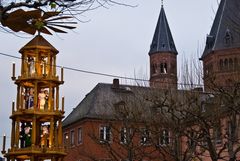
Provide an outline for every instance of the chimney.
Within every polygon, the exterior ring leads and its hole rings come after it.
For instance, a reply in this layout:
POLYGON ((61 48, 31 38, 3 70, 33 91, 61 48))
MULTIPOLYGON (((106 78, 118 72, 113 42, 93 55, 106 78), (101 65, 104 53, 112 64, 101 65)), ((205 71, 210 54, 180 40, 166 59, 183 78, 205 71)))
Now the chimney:
POLYGON ((119 88, 119 79, 113 79, 113 81, 112 88, 117 89, 119 88))

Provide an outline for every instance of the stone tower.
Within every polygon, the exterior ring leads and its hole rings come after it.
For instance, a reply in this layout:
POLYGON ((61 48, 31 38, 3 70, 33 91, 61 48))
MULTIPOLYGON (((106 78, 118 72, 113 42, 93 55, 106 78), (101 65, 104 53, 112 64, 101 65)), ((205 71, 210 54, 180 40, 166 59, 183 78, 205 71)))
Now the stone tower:
POLYGON ((13 76, 12 78, 17 86, 16 108, 13 102, 12 111, 12 115, 9 117, 12 119, 11 142, 11 146, 5 155, 8 161, 25 161, 23 160, 38 161, 48 160, 55 161, 62 161, 65 155, 64 148, 62 141, 62 120, 64 112, 64 104, 63 106, 64 98, 62 101, 62 109, 59 108, 59 85, 63 84, 63 70, 61 70, 61 80, 56 74, 56 56, 58 52, 50 43, 41 36, 39 34, 20 50, 22 56, 21 69, 21 75, 16 78, 15 75, 15 64, 13 67, 13 76))
POLYGON ((149 53, 150 59, 150 85, 151 87, 155 87, 163 89, 177 89, 177 52, 171 32, 168 23, 165 13, 163 5, 162 4, 160 13, 157 24, 153 38, 149 53))
POLYGON ((204 79, 204 86, 206 91, 210 91, 216 87, 222 87, 220 88, 231 87, 236 82, 240 80, 240 30, 239 32, 240 25, 239 21, 240 17, 239 12, 240 1, 236 0, 221 0, 218 10, 216 15, 209 35, 207 35, 206 44, 205 49, 201 58, 199 58, 203 61, 204 79))

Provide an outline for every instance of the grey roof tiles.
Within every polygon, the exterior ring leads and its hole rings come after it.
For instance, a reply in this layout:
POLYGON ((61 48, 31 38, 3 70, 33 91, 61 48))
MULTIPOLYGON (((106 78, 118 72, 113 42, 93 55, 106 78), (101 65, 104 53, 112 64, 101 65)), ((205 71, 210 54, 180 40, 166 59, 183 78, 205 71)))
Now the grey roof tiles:
MULTIPOLYGON (((100 83, 95 86, 93 90, 89 92, 86 96, 73 110, 66 118, 63 122, 63 126, 67 126, 82 119, 88 118, 95 119, 100 119, 98 118, 105 119, 103 118, 108 119, 113 117, 113 108, 114 104, 115 104, 122 101, 123 97, 132 98, 133 95, 137 93, 137 91, 145 91, 149 89, 149 88, 144 87, 132 86, 120 85, 120 87, 116 89, 112 87, 112 84, 111 84, 100 83)), ((140 92, 143 93, 145 92, 140 92)))
POLYGON ((153 38, 149 53, 149 55, 156 53, 167 52, 169 52, 177 54, 177 51, 174 42, 171 32, 170 27, 169 27, 165 12, 163 7, 162 5, 161 9, 157 24, 153 38))
POLYGON ((221 0, 218 10, 216 15, 209 35, 207 35, 206 44, 204 52, 202 56, 202 58, 209 54, 210 52, 214 51, 240 47, 240 11, 240 1, 238 0, 221 0))

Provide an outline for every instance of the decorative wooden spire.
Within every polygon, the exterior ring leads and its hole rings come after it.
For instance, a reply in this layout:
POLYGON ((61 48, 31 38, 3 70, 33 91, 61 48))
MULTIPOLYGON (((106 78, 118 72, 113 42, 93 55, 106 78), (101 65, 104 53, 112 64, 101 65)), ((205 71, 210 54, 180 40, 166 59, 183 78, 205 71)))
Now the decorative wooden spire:
MULTIPOLYGON (((63 160, 63 158, 66 154, 64 151, 64 146, 62 142, 62 119, 64 116, 64 107, 59 108, 60 101, 59 100, 59 87, 63 82, 63 78, 59 79, 56 70, 56 56, 58 52, 49 42, 40 35, 37 35, 19 51, 22 55, 21 74, 14 80, 17 87, 17 91, 16 108, 14 103, 12 106, 12 114, 10 117, 12 120, 11 147, 4 156, 9 160, 25 160, 36 161, 47 160, 56 161, 63 160)), ((13 77, 15 77, 14 73, 13 77)))

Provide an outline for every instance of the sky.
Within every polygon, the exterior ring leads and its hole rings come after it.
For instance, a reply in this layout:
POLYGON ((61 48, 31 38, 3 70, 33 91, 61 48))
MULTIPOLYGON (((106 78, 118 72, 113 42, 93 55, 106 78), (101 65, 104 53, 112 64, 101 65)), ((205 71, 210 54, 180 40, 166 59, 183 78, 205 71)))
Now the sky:
MULTIPOLYGON (((161 0, 129 0, 129 3, 138 6, 133 8, 124 6, 115 5, 108 8, 102 8, 84 13, 78 17, 84 22, 78 22, 77 29, 68 32, 68 34, 55 34, 52 36, 43 35, 53 46, 59 50, 57 57, 57 64, 61 66, 65 66, 89 71, 98 72, 126 77, 149 79, 149 58, 148 53, 160 11, 161 5, 161 0)), ((180 64, 184 58, 189 58, 201 53, 205 43, 205 37, 210 31, 217 8, 218 4, 218 0, 164 0, 164 7, 168 21, 178 52, 178 67, 180 70, 180 64)), ((20 61, 16 59, 3 56, 0 55, 0 149, 2 146, 2 137, 4 133, 7 135, 7 146, 10 146, 11 121, 9 117, 11 113, 11 102, 16 100, 16 85, 11 80, 12 62, 16 62, 16 75, 19 77, 20 61)), ((64 73, 64 79, 65 83, 60 87, 60 96, 65 96, 65 116, 67 116, 78 104, 99 82, 108 83, 112 83, 113 78, 65 70, 64 73)), ((20 56, 18 50, 33 38, 33 36, 24 34, 22 39, 12 34, 0 32, 0 53, 11 54, 9 55, 20 56)), ((134 84, 134 82, 121 78, 120 83, 127 84, 134 84)))

